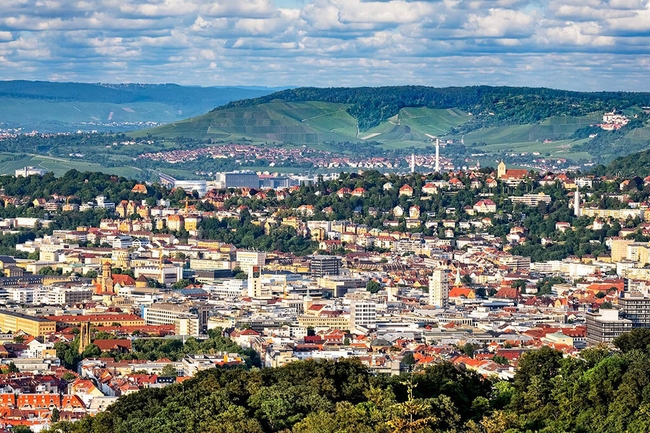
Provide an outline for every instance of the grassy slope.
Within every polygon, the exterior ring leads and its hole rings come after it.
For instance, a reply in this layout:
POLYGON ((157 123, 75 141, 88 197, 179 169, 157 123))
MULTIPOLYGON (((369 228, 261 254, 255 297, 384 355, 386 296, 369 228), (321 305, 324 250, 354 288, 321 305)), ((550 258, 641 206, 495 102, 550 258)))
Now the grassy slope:
POLYGON ((357 135, 356 120, 346 112, 348 105, 322 102, 295 102, 273 101, 268 103, 250 107, 237 107, 218 111, 153 129, 149 133, 166 137, 183 136, 194 138, 212 138, 230 140, 245 138, 259 142, 271 141, 316 144, 326 141, 347 141, 370 140, 382 142, 388 148, 398 145, 412 145, 421 146, 430 143, 431 139, 427 134, 436 136, 444 134, 452 127, 466 122, 470 117, 464 112, 454 109, 403 108, 398 115, 367 131, 362 131, 357 135))
POLYGON ((52 171, 59 176, 72 169, 76 169, 80 171, 100 171, 112 174, 115 174, 131 178, 138 178, 142 177, 142 171, 134 167, 127 166, 121 167, 104 167, 100 165, 81 161, 70 160, 39 155, 29 156, 14 160, 15 155, 4 153, 0 153, 0 174, 14 174, 16 169, 22 168, 26 166, 33 166, 43 168, 52 171))

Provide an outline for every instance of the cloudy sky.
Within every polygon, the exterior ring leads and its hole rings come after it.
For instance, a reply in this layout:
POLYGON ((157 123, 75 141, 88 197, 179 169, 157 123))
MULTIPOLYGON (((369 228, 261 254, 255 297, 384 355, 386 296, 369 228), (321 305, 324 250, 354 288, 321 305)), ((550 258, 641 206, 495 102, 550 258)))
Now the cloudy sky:
POLYGON ((0 79, 21 79, 92 82, 178 83, 195 85, 342 86, 417 84, 436 86, 459 86, 475 84, 537 86, 583 90, 650 90, 650 0, 296 0, 0 0, 0 79))

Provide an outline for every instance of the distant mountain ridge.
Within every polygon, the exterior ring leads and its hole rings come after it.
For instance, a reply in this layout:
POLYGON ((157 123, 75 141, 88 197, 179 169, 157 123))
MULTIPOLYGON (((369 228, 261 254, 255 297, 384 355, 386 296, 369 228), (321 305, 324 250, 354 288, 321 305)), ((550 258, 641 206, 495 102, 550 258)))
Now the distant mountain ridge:
POLYGON ((34 129, 45 132, 66 132, 79 130, 124 131, 147 127, 151 123, 166 123, 204 113, 216 106, 225 104, 233 100, 259 97, 278 90, 247 87, 212 87, 182 86, 174 84, 112 84, 34 81, 16 80, 14 81, 0 81, 0 128, 21 128, 25 130, 34 129))

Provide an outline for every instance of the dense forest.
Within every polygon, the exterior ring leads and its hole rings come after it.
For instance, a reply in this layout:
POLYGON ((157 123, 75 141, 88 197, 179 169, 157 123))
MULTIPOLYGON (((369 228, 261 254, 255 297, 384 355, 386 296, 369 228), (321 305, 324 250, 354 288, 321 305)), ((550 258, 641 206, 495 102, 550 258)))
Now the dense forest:
POLYGON ((650 149, 637 153, 616 159, 606 166, 600 165, 593 170, 593 174, 600 176, 618 176, 627 177, 640 176, 642 179, 650 174, 650 149))
POLYGON ((535 432, 552 433, 566 432, 601 433, 648 432, 650 427, 650 330, 639 329, 616 339, 617 352, 600 346, 585 350, 577 357, 564 357, 563 353, 547 347, 523 353, 513 381, 488 378, 445 362, 398 376, 372 375, 357 359, 294 362, 278 369, 215 369, 201 372, 193 379, 161 389, 148 389, 123 397, 105 412, 73 424, 64 422, 53 425, 49 432, 100 433, 244 432, 259 433, 287 432, 300 433, 374 432, 517 433, 535 432))
POLYGON ((579 92, 542 88, 495 87, 484 86, 439 88, 420 86, 392 86, 386 87, 332 88, 302 88, 285 90, 258 98, 231 102, 214 110, 251 106, 276 100, 283 100, 288 102, 319 101, 349 104, 348 113, 358 120, 360 130, 367 130, 394 116, 404 107, 459 108, 475 115, 471 121, 453 132, 462 133, 488 126, 534 123, 555 115, 578 116, 599 112, 650 104, 650 93, 616 92, 579 92))

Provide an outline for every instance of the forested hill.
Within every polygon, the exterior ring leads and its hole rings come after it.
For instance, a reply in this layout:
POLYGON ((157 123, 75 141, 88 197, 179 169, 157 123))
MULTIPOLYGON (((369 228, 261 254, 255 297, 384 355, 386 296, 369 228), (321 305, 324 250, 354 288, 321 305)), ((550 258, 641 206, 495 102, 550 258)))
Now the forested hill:
POLYGON ((436 109, 457 108, 473 114, 473 119, 468 124, 470 130, 495 125, 535 123, 552 116, 582 116, 590 113, 650 105, 650 93, 614 92, 579 92, 542 88, 527 88, 482 86, 438 88, 421 86, 392 86, 387 87, 331 88, 301 88, 285 90, 257 98, 235 101, 214 109, 213 112, 240 107, 249 107, 274 101, 296 102, 317 101, 350 105, 347 112, 358 121, 358 125, 361 130, 367 130, 398 114, 400 109, 407 107, 424 107, 436 109))
POLYGON ((599 166, 593 172, 598 175, 617 176, 626 176, 624 177, 638 176, 644 178, 650 174, 650 149, 615 159, 608 166, 599 166))

